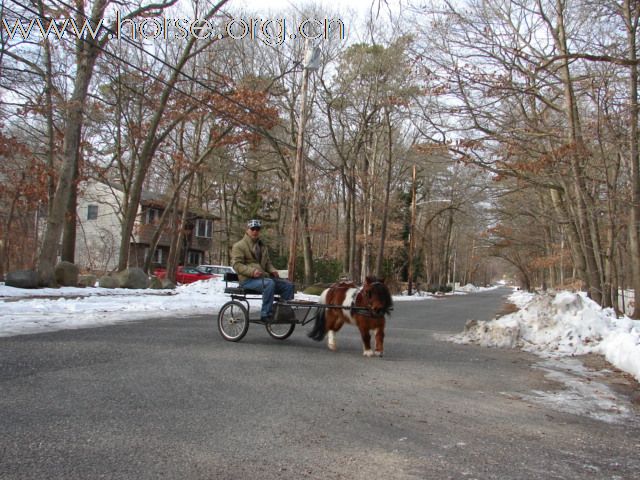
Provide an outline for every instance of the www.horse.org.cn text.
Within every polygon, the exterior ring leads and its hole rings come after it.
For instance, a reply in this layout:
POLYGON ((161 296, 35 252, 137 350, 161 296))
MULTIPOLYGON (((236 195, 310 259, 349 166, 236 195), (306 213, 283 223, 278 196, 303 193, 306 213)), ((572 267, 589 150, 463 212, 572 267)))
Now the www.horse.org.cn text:
POLYGON ((44 38, 61 40, 65 37, 87 38, 98 39, 106 32, 110 38, 120 40, 125 38, 136 41, 165 40, 175 39, 182 40, 193 38, 204 40, 220 40, 228 38, 236 40, 256 40, 272 46, 282 45, 285 41, 297 39, 307 40, 328 40, 332 38, 340 40, 345 39, 345 25, 341 19, 329 18, 320 19, 310 18, 298 22, 290 21, 284 18, 269 19, 253 18, 236 18, 222 22, 215 22, 205 19, 196 19, 157 17, 150 17, 138 19, 123 18, 117 10, 113 23, 101 19, 95 24, 88 19, 80 21, 73 18, 46 21, 40 18, 34 18, 29 21, 17 19, 12 21, 2 17, 2 31, 11 40, 35 40, 44 38))

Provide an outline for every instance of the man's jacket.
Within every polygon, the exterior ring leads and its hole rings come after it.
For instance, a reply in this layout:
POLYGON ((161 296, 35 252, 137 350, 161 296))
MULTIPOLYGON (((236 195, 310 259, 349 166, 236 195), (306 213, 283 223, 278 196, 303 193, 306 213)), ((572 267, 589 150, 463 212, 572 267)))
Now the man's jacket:
POLYGON ((235 243, 232 248, 231 255, 231 265, 237 273, 239 277, 239 281, 243 282, 253 277, 253 273, 257 268, 267 276, 272 273, 277 271, 270 260, 267 246, 259 238, 255 243, 252 238, 245 234, 242 240, 235 243), (258 242, 260 243, 261 255, 260 261, 256 258, 255 247, 258 242))

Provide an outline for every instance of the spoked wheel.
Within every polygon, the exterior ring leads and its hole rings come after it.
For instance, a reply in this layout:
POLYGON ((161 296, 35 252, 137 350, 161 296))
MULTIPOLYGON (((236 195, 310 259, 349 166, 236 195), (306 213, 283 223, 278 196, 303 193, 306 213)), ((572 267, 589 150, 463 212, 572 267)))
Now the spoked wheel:
POLYGON ((237 301, 232 301, 225 304, 221 309, 218 315, 218 328, 220 333, 225 340, 235 342, 240 341, 247 333, 249 326, 249 315, 246 307, 237 301))
POLYGON ((293 332, 295 328, 296 324, 294 323, 269 323, 265 325, 267 331, 272 338, 280 340, 284 340, 288 338, 293 332))

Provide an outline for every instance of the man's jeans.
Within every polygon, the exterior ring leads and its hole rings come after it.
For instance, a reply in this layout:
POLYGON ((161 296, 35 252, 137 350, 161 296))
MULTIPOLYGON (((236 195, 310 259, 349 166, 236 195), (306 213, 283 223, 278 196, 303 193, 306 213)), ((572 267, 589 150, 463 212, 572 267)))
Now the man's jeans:
POLYGON ((290 300, 294 298, 294 285, 286 279, 276 278, 252 278, 241 283, 241 287, 262 292, 262 299, 261 318, 271 316, 274 297, 274 294, 279 294, 283 300, 290 300))

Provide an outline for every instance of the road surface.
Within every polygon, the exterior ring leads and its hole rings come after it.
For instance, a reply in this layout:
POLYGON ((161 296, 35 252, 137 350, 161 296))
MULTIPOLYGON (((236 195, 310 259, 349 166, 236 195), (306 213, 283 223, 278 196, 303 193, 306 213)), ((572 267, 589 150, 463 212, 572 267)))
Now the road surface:
POLYGON ((308 339, 301 327, 287 341, 272 340, 260 325, 252 325, 241 343, 226 343, 217 332, 214 316, 152 320, 106 327, 0 338, 0 479, 7 479, 324 479, 636 479, 640 471, 640 434, 637 405, 626 421, 615 423, 561 410, 582 400, 567 398, 557 406, 535 400, 543 393, 563 392, 563 385, 545 376, 538 357, 518 351, 489 349, 443 341, 443 335, 461 332, 467 319, 489 320, 500 310, 508 290, 420 301, 398 302, 388 324, 384 358, 363 358, 357 330, 347 325, 338 335, 338 353, 308 339))

